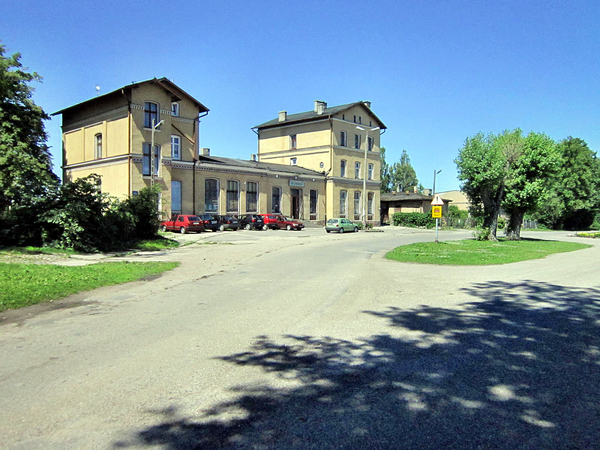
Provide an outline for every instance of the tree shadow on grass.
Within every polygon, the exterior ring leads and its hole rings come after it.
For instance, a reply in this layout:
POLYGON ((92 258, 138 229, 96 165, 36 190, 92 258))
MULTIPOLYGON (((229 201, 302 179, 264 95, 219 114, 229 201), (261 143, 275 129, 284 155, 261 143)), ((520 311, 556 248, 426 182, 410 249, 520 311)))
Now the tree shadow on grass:
POLYGON ((261 386, 233 388, 238 398, 214 406, 198 417, 179 417, 175 410, 163 411, 163 423, 139 431, 132 441, 115 443, 115 448, 154 446, 170 450, 235 448, 256 449, 597 449, 600 439, 600 290, 575 288, 532 282, 519 283, 487 282, 463 289, 478 300, 455 309, 424 307, 408 310, 391 307, 384 311, 365 311, 386 320, 390 332, 354 341, 304 336, 287 336, 285 345, 263 336, 246 352, 221 358, 238 366, 253 366, 298 382, 297 387, 284 389, 261 386))

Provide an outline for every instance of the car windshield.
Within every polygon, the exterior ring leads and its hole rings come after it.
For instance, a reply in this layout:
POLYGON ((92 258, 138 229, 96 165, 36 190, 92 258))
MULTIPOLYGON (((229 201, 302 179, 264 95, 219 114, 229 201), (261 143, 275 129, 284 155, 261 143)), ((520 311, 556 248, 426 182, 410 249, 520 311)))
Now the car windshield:
POLYGON ((189 221, 198 221, 200 220, 199 217, 195 216, 189 216, 189 221))

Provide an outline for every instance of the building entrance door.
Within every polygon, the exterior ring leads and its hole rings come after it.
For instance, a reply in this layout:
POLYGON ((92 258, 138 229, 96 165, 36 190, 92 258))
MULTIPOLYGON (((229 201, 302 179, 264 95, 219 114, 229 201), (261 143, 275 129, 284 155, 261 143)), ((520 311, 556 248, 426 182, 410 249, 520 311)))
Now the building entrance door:
POLYGON ((299 189, 291 189, 291 212, 292 218, 296 219, 300 219, 301 203, 301 190, 299 189))

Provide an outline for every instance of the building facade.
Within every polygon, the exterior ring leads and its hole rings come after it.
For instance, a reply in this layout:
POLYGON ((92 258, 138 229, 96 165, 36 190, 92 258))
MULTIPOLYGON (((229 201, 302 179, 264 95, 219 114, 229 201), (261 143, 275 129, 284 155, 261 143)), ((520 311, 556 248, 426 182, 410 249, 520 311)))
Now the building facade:
POLYGON ((258 161, 285 165, 298 166, 317 171, 322 171, 325 175, 325 217, 344 217, 353 220, 364 220, 380 224, 380 134, 386 128, 382 121, 372 112, 370 102, 360 102, 332 107, 321 101, 315 101, 313 111, 289 115, 284 111, 280 112, 277 118, 257 126, 254 129, 258 136, 258 161))
POLYGON ((210 110, 166 78, 160 78, 132 84, 54 113, 62 115, 63 143, 63 181, 70 181, 93 174, 101 175, 101 191, 120 198, 126 198, 151 185, 159 185, 161 189, 161 211, 165 217, 177 213, 193 214, 212 213, 216 214, 281 213, 305 221, 324 222, 327 217, 346 217, 360 221, 365 210, 369 221, 380 223, 379 200, 379 134, 386 127, 370 110, 370 104, 363 102, 331 108, 322 102, 315 102, 315 111, 277 119, 257 127, 258 151, 249 161, 211 156, 209 149, 199 147, 199 122, 210 110))

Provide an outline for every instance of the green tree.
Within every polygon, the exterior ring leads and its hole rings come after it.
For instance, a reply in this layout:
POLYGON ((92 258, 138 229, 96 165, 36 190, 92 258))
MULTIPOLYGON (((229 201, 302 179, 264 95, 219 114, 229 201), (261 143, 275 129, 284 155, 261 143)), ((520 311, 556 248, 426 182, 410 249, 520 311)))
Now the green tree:
POLYGON ((409 191, 413 191, 415 187, 418 188, 420 187, 416 173, 410 162, 410 159, 406 150, 403 150, 400 161, 393 164, 390 169, 391 185, 396 188, 401 192, 409 191))
POLYGON ((391 192, 391 186, 390 167, 385 158, 386 151, 385 147, 381 147, 380 152, 380 175, 381 185, 380 189, 381 193, 387 193, 391 192))
POLYGON ((550 181, 552 173, 558 168, 559 160, 555 142, 545 135, 532 132, 524 138, 520 136, 520 130, 515 130, 511 136, 512 141, 511 152, 507 155, 508 167, 505 194, 502 204, 502 208, 509 216, 507 228, 507 237, 512 240, 520 240, 521 225, 526 214, 535 212, 539 206, 547 203, 550 193, 550 181))
POLYGON ((5 56, 5 47, 0 44, 0 214, 10 208, 30 205, 57 187, 58 178, 52 173, 51 158, 46 142, 47 138, 43 120, 48 118, 47 114, 32 101, 33 89, 29 84, 33 81, 41 81, 41 77, 36 73, 28 73, 20 62, 20 54, 16 53, 9 57, 5 56))
POLYGON ((549 199, 544 209, 539 211, 536 216, 539 221, 550 228, 559 229, 586 229, 593 223, 595 215, 600 211, 600 163, 595 152, 590 149, 585 141, 578 138, 569 137, 559 143, 557 147, 561 160, 559 168, 552 179, 552 187, 549 199))
POLYGON ((505 138, 505 142, 499 142, 498 137, 492 134, 486 135, 480 133, 472 137, 467 138, 456 160, 461 189, 469 199, 471 206, 471 213, 479 222, 483 229, 481 238, 493 240, 497 240, 496 233, 498 222, 498 216, 504 194, 507 168, 506 151, 502 151, 504 146, 510 147, 509 139, 505 138))

